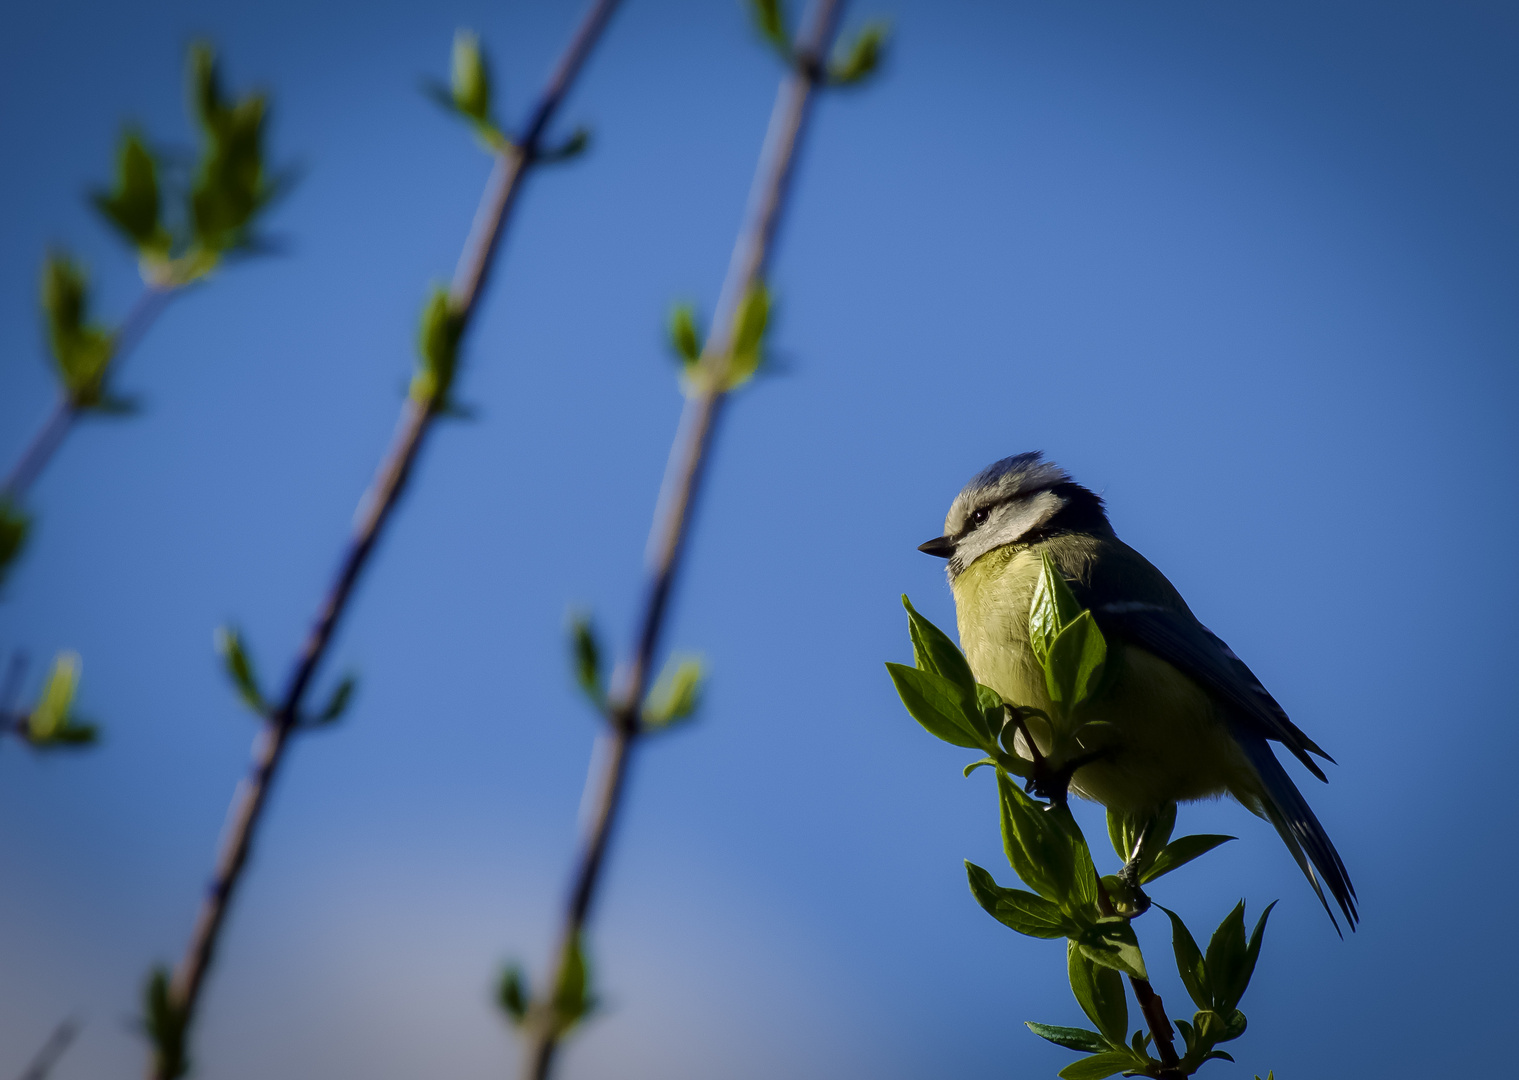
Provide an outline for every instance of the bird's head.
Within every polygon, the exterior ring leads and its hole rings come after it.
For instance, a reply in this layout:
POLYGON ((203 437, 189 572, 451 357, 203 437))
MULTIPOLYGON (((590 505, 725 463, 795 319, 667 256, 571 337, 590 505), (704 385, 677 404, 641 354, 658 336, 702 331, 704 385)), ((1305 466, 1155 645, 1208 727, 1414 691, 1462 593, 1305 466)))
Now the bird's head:
POLYGON ((1036 451, 1003 458, 977 473, 954 500, 946 517, 943 535, 918 546, 920 551, 947 559, 949 576, 954 578, 986 552, 1011 544, 1026 543, 1063 531, 1109 531, 1101 497, 1073 482, 1068 473, 1036 451))

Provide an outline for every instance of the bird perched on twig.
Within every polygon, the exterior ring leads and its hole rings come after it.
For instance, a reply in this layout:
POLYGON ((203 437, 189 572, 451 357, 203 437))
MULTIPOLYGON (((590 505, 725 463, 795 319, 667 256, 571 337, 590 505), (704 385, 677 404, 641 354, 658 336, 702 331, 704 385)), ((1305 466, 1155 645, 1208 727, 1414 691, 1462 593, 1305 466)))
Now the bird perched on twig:
MULTIPOLYGON (((1048 555, 1079 601, 1090 611, 1109 646, 1101 684, 1086 708, 1113 733, 1108 743, 1069 762, 1058 784, 1105 806, 1137 818, 1158 814, 1169 804, 1228 794, 1273 824, 1333 919, 1325 886, 1353 930, 1358 922, 1357 897, 1338 852, 1268 743, 1280 742, 1320 780, 1327 779, 1313 756, 1333 760, 1297 726, 1229 647, 1199 622, 1171 583, 1140 554, 1117 539, 1100 498, 1036 452, 1004 458, 978 473, 951 503, 942 535, 919 546, 926 553, 947 559, 961 644, 975 677, 1013 703, 1047 712, 1051 706, 1042 669, 1030 645, 1028 612, 1048 555)), ((1037 728, 1021 735, 1020 753, 1037 761, 1051 749, 1037 728)))

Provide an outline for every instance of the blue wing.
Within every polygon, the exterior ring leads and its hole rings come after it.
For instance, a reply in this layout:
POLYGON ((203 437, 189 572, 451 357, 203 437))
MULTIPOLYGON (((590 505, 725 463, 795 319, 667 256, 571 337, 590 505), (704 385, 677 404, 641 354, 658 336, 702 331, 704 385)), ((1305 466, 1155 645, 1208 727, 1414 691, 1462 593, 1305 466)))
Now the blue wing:
POLYGON ((1315 868, 1353 930, 1358 921, 1357 897, 1340 856, 1305 799, 1274 754, 1267 740, 1283 743, 1319 780, 1328 780, 1310 754, 1334 761, 1296 726, 1245 664, 1226 645, 1186 611, 1163 604, 1121 601, 1097 606, 1092 613, 1104 634, 1126 640, 1167 661, 1211 693, 1225 707, 1236 739, 1260 778, 1265 797, 1259 811, 1273 824, 1334 921, 1334 915, 1314 872, 1315 868))

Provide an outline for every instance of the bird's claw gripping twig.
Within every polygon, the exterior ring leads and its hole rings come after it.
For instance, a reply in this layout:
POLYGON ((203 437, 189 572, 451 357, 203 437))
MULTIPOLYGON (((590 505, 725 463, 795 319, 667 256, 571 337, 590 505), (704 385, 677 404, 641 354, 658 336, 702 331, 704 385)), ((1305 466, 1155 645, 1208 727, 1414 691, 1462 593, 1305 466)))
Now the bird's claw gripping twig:
MULTIPOLYGON (((1106 756, 1107 750, 1098 750, 1070 760, 1059 768, 1052 768, 1047 760, 1035 747, 1032 771, 1025 785, 1026 792, 1048 801, 1051 806, 1066 807, 1068 800, 1068 791, 1074 773, 1081 768, 1106 756)), ((1033 747, 1031 738, 1028 744, 1033 747)))

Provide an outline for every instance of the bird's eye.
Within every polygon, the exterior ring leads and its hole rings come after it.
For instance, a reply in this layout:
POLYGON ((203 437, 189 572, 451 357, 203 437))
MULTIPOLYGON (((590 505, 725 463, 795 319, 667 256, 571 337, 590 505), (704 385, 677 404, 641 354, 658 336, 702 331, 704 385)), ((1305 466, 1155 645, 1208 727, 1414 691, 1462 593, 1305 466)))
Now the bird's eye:
POLYGON ((989 515, 989 509, 983 508, 975 511, 971 516, 971 523, 973 528, 979 526, 985 522, 989 515))

